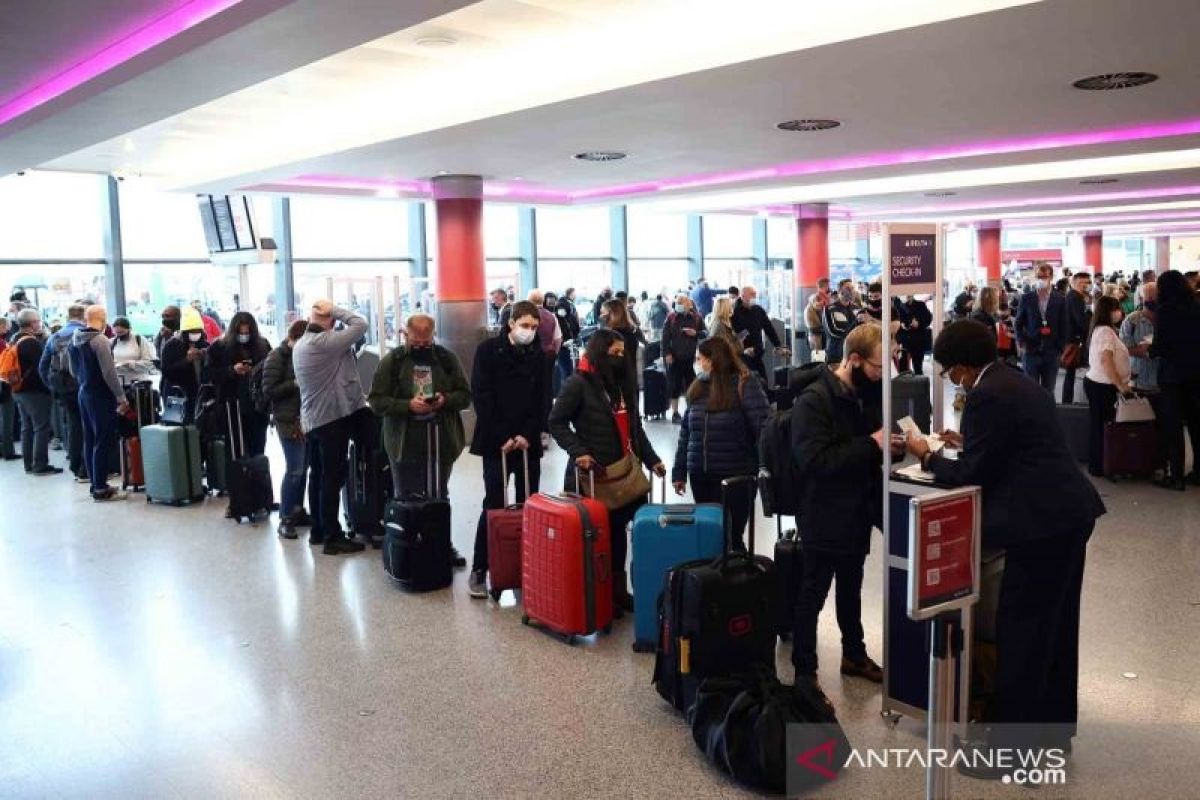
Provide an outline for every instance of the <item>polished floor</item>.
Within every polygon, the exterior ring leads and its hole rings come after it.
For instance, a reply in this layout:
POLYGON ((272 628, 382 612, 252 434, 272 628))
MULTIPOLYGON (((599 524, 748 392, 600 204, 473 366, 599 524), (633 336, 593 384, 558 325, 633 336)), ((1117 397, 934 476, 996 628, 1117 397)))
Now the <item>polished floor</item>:
MULTIPOLYGON (((222 518, 223 500, 180 509, 130 502, 99 505, 66 477, 28 479, 17 461, 0 465, 0 797, 323 798, 579 797, 712 798, 749 796, 707 765, 683 724, 649 686, 653 656, 631 653, 631 620, 618 623, 614 634, 572 648, 520 625, 518 607, 469 599, 461 572, 451 591, 406 596, 387 581, 377 551, 351 557, 324 557, 302 541, 280 541, 268 524, 237 525, 222 518)), ((1030 794, 1042 798, 1187 798, 1200 796, 1196 733, 1200 728, 1200 488, 1176 495, 1137 482, 1099 485, 1109 509, 1090 545, 1083 604, 1081 726, 1067 785, 1030 794)), ((906 719, 893 731, 880 720, 878 687, 837 675, 838 633, 829 607, 821 626, 822 678, 854 745, 919 746, 923 726, 906 719)), ((848 773, 817 797, 923 797, 923 772, 915 769, 848 773)), ((464 455, 451 477, 456 545, 469 553, 481 493, 479 461, 464 455)), ((870 650, 879 655, 881 634, 880 558, 878 545, 868 561, 863 613, 870 650)), ((1020 795, 1017 788, 954 778, 955 798, 1020 795)), ((662 454, 674 453, 674 426, 660 421, 648 426, 662 454)), ((565 461, 556 448, 543 470, 553 488, 565 461)), ((774 525, 760 520, 758 550, 770 552, 774 525)), ((788 651, 780 648, 780 674, 790 679, 788 651)))

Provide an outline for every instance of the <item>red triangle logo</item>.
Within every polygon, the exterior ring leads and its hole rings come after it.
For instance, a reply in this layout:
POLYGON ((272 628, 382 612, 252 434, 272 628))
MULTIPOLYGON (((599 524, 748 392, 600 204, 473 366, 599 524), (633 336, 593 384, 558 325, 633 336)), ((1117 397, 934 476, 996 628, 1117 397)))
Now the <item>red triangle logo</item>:
POLYGON ((838 776, 832 768, 834 764, 834 750, 836 746, 836 741, 831 739, 796 756, 796 762, 830 781, 838 776))

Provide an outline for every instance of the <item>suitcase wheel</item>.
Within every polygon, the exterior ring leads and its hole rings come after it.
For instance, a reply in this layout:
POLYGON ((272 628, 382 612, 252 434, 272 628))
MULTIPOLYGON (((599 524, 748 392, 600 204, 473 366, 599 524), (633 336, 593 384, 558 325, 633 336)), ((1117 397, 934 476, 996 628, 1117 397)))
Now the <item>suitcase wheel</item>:
POLYGON ((655 645, 650 642, 635 641, 632 646, 633 651, 637 653, 650 653, 655 651, 655 645))
POLYGON ((489 593, 493 601, 498 603, 501 597, 502 591, 493 589, 489 593))
POLYGON ((607 634, 611 634, 614 625, 610 622, 602 628, 602 632, 607 635, 607 634))
POLYGON ((523 614, 521 618, 522 624, 528 626, 530 623, 530 619, 527 614, 523 614))
POLYGON ((563 637, 565 643, 570 646, 576 646, 577 638, 575 634, 568 634, 563 637))

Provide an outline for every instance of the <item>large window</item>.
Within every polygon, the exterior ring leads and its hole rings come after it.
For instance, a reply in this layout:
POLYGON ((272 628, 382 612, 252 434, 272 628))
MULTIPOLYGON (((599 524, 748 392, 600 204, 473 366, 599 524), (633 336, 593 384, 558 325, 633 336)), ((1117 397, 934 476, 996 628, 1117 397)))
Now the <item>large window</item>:
POLYGON ((686 258, 688 249, 687 244, 687 219, 685 215, 660 213, 637 206, 629 206, 627 212, 628 236, 628 250, 631 258, 686 258))
POLYGON ((364 258, 396 259, 406 257, 409 253, 407 207, 404 202, 392 199, 370 199, 338 197, 296 196, 291 201, 293 252, 296 257, 331 259, 364 258))
POLYGON ((641 261, 632 257, 629 261, 629 291, 631 296, 639 296, 644 291, 651 297, 660 293, 671 295, 678 291, 687 287, 690 263, 687 259, 657 260, 641 261))
POLYGON ((90 259, 103 257, 103 229, 105 217, 106 179, 99 175, 30 171, 22 176, 16 175, 0 178, 0 259, 90 259))
MULTIPOLYGON (((123 253, 126 259, 185 259, 209 260, 196 198, 193 194, 153 191, 140 181, 128 180, 119 185, 123 253)), ((255 224, 259 215, 255 214, 255 224)))
POLYGON ((702 218, 705 259, 719 259, 732 258, 745 260, 754 256, 753 235, 753 217, 741 215, 709 215, 702 218))
POLYGON ((798 243, 796 223, 794 219, 783 217, 770 217, 767 221, 767 235, 768 257, 772 259, 790 259, 794 261, 797 255, 798 243))
POLYGON ((608 207, 595 206, 576 208, 557 208, 553 207, 537 208, 536 215, 538 254, 539 260, 546 258, 576 258, 609 257, 611 253, 610 220, 610 211, 608 207))
POLYGON ((105 298, 104 264, 97 263, 70 263, 64 264, 42 263, 33 264, 13 263, 0 264, 0 288, 3 292, 4 309, 8 307, 8 297, 18 288, 24 290, 31 304, 40 309, 44 320, 49 324, 65 321, 68 306, 79 300, 89 303, 103 303, 105 298))
POLYGON ((483 215, 484 252, 488 258, 510 258, 520 256, 519 232, 519 209, 515 206, 484 203, 483 215))

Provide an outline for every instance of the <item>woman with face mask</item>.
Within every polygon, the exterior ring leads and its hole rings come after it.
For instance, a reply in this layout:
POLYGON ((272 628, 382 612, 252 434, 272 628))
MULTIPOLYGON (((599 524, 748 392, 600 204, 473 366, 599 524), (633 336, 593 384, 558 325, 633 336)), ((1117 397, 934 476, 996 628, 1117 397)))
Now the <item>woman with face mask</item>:
MULTIPOLYGON (((600 481, 618 465, 650 468, 659 476, 665 476, 666 470, 646 435, 635 406, 629 402, 627 384, 621 373, 628 361, 624 339, 614 330, 600 329, 590 338, 578 371, 565 382, 548 418, 552 438, 570 455, 564 483, 568 489, 576 489, 575 469, 592 473, 600 481)), ((618 617, 632 608, 625 567, 627 551, 627 528, 638 508, 646 503, 645 495, 640 495, 623 506, 609 509, 614 577, 614 611, 618 617)), ((584 476, 582 490, 588 491, 589 480, 584 476)))
POLYGON ((485 494, 477 526, 473 559, 468 586, 471 597, 482 599, 488 596, 487 578, 488 566, 487 512, 506 506, 506 485, 510 474, 516 489, 516 502, 524 502, 526 484, 531 492, 538 492, 542 451, 540 432, 547 415, 544 360, 536 339, 540 318, 537 307, 529 301, 515 303, 506 331, 481 343, 476 350, 470 382, 476 421, 469 451, 482 459, 485 494), (527 458, 529 471, 528 478, 524 476, 524 465, 527 458))
POLYGON ((193 417, 200 385, 209 382, 208 354, 209 344, 204 333, 204 324, 198 311, 186 306, 181 312, 177 332, 163 344, 161 356, 161 377, 160 391, 164 399, 172 395, 182 394, 188 400, 188 417, 193 417))
POLYGON ((287 332, 287 339, 267 355, 262 372, 262 388, 271 405, 271 415, 284 456, 286 465, 280 488, 280 521, 277 532, 284 539, 297 539, 297 527, 312 526, 311 534, 315 540, 323 540, 323 533, 320 527, 319 492, 320 477, 318 472, 310 473, 310 468, 317 463, 312 443, 307 441, 300 422, 300 391, 295 375, 292 354, 296 342, 306 333, 308 322, 302 319, 292 323, 287 332), (313 511, 311 516, 304 508, 306 478, 308 476, 309 498, 313 511))
POLYGON ((210 377, 217 389, 217 397, 220 402, 235 406, 234 413, 240 413, 242 434, 245 444, 245 453, 239 445, 235 448, 241 457, 264 454, 269 423, 269 416, 256 408, 250 394, 251 373, 256 365, 265 360, 271 349, 269 342, 259 334, 257 322, 250 312, 240 311, 233 316, 223 337, 212 344, 209 354, 210 377))
POLYGON ((624 344, 623 352, 624 362, 616 371, 615 375, 622 384, 623 395, 633 414, 640 414, 641 407, 639 390, 638 357, 638 346, 645 346, 647 342, 635 319, 629 315, 627 303, 619 298, 606 302, 603 308, 605 327, 620 337, 624 344))
MULTIPOLYGON (((675 492, 681 496, 690 480, 694 500, 699 503, 718 503, 722 501, 721 481, 726 478, 756 474, 758 466, 757 442, 769 410, 767 397, 758 378, 751 373, 727 342, 720 339, 707 339, 699 345, 697 377, 687 391, 688 405, 682 420, 672 475, 675 492)), ((734 548, 744 549, 743 533, 753 507, 753 494, 736 490, 729 499, 734 548)))
POLYGON ((682 421, 678 410, 679 400, 695 379, 694 364, 697 347, 703 328, 703 323, 690 297, 682 293, 676 297, 673 312, 667 316, 662 332, 662 349, 667 370, 668 384, 672 422, 677 423, 682 421))
POLYGON ((116 373, 123 380, 130 381, 147 379, 153 371, 156 354, 153 341, 132 331, 130 321, 124 317, 118 317, 112 324, 114 336, 111 341, 111 347, 116 373))

